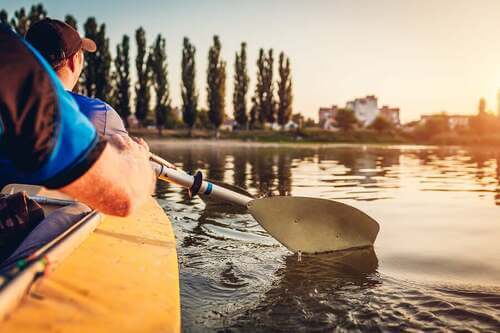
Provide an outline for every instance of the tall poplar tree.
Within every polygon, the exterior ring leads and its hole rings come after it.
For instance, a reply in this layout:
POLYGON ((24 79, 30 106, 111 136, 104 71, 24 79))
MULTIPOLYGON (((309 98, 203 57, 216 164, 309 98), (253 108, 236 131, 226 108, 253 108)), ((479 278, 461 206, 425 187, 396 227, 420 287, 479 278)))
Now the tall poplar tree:
POLYGON ((151 51, 150 65, 151 69, 151 77, 155 91, 156 98, 155 109, 156 126, 161 137, 162 133, 162 130, 165 126, 167 121, 168 115, 171 109, 171 102, 169 88, 167 59, 165 47, 166 41, 161 35, 158 35, 151 51))
POLYGON ((11 25, 17 33, 21 35, 22 36, 24 36, 29 28, 29 24, 28 19, 25 8, 23 7, 16 11, 15 11, 13 16, 11 19, 11 25))
POLYGON ((111 86, 111 54, 109 50, 109 40, 106 36, 106 26, 104 23, 99 26, 96 21, 95 17, 90 17, 84 22, 83 29, 86 37, 92 39, 95 43, 98 49, 93 53, 85 53, 85 65, 83 69, 83 84, 84 92, 87 96, 99 98, 101 100, 109 102, 113 96, 111 86))
POLYGON ((69 14, 65 16, 65 22, 75 29, 75 30, 79 30, 77 28, 77 22, 76 18, 72 15, 69 14))
POLYGON ((23 36, 24 36, 29 29, 31 25, 46 17, 47 16, 47 12, 42 3, 38 3, 40 4, 32 5, 29 12, 23 7, 15 11, 13 16, 9 21, 8 14, 4 9, 0 10, 0 23, 8 24, 13 27, 16 32, 23 36))
POLYGON ((478 114, 485 114, 486 112, 486 100, 484 98, 480 98, 478 106, 478 114))
POLYGON ((130 44, 130 38, 126 35, 124 35, 121 42, 116 47, 116 57, 114 63, 116 72, 115 77, 115 95, 114 99, 116 103, 116 107, 117 111, 123 120, 127 128, 129 125, 128 118, 131 113, 130 100, 130 60, 129 56, 130 44))
POLYGON ((33 5, 31 6, 30 11, 28 15, 28 28, 35 23, 47 17, 47 12, 42 3, 38 3, 40 4, 33 5))
POLYGON ((221 44, 218 36, 213 36, 213 46, 210 46, 208 58, 207 81, 207 95, 208 113, 210 121, 215 129, 216 138, 218 136, 218 129, 224 120, 225 110, 225 99, 226 63, 221 58, 221 44))
POLYGON ((278 93, 278 101, 277 116, 278 124, 282 126, 283 129, 288 122, 292 114, 292 86, 291 73, 290 62, 289 58, 285 56, 282 51, 279 56, 279 70, 278 93))
POLYGON ((8 17, 8 12, 3 9, 1 10, 0 11, 0 22, 1 24, 5 24, 10 25, 8 17))
POLYGON ((96 70, 96 80, 95 84, 96 89, 95 93, 95 97, 100 99, 104 101, 111 102, 112 97, 111 74, 111 64, 112 60, 109 47, 109 40, 106 36, 106 28, 105 24, 101 24, 97 35, 95 41, 97 48, 96 52, 98 60, 96 70))
POLYGON ((249 77, 247 71, 246 43, 242 42, 241 45, 240 53, 235 53, 234 78, 233 105, 234 118, 238 124, 242 128, 246 128, 248 124, 247 106, 246 99, 247 91, 248 93, 249 77))
MULTIPOLYGON (((90 97, 96 97, 97 68, 99 59, 97 52, 85 54, 85 64, 83 70, 82 77, 84 94, 90 97)), ((97 37, 98 31, 98 26, 95 17, 89 17, 85 22, 83 27, 85 37, 89 38, 95 41, 97 37)))
MULTIPOLYGON (((263 111, 263 106, 265 102, 265 97, 266 63, 266 58, 264 54, 264 50, 262 48, 259 50, 259 54, 257 62, 257 70, 256 81, 257 79, 255 90, 255 103, 254 101, 255 111, 258 122, 261 126, 266 122, 266 115, 264 109, 263 111)), ((254 124, 255 127, 255 121, 254 124)))
POLYGON ((274 61, 273 54, 273 50, 269 48, 267 57, 265 59, 264 74, 263 87, 264 93, 264 97, 261 106, 261 111, 265 117, 265 121, 271 124, 275 123, 275 107, 273 77, 273 67, 274 61))
POLYGON ((150 95, 148 57, 146 47, 146 39, 145 30, 141 27, 136 30, 135 36, 137 45, 136 67, 137 73, 137 79, 135 91, 136 93, 136 106, 135 115, 140 124, 144 124, 149 112, 150 95))
POLYGON ((197 110, 198 96, 196 91, 195 80, 196 69, 195 68, 195 56, 196 50, 194 46, 190 43, 189 39, 185 37, 183 41, 183 45, 181 69, 182 75, 181 92, 183 103, 183 120, 189 129, 189 136, 192 136, 192 128, 195 123, 197 114, 197 110))
POLYGON ((101 100, 109 102, 112 98, 111 79, 111 55, 109 49, 109 40, 106 36, 106 28, 104 23, 99 26, 94 17, 89 17, 84 24, 84 29, 85 37, 92 39, 96 43, 97 49, 95 53, 87 53, 85 56, 85 64, 83 72, 85 93, 87 96, 99 98, 101 100))
MULTIPOLYGON (((65 22, 78 31, 77 26, 77 22, 75 17, 69 14, 65 16, 65 22)), ((84 80, 84 76, 82 74, 79 79, 77 83, 75 85, 73 89, 73 92, 79 93, 81 91, 84 80)))

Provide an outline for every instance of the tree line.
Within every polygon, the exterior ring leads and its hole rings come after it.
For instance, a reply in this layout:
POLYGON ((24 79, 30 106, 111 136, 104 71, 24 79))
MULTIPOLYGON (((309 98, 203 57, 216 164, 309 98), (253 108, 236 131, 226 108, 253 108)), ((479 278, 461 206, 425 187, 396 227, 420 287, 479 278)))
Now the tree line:
MULTIPOLYGON (((114 60, 111 54, 109 39, 106 34, 106 23, 100 23, 93 17, 89 17, 83 24, 83 35, 94 40, 97 46, 97 52, 85 54, 85 66, 79 83, 75 89, 80 93, 106 101, 116 108, 128 128, 132 110, 139 124, 143 126, 154 123, 161 135, 162 129, 177 126, 171 101, 166 46, 166 40, 161 34, 157 35, 152 45, 148 46, 144 29, 140 26, 135 32, 135 38, 137 53, 135 61, 136 81, 131 83, 130 52, 130 37, 125 34, 117 45, 114 60), (133 88, 135 99, 131 99, 133 88)), ((273 79, 275 61, 272 50, 259 49, 257 63, 256 83, 250 109, 247 104, 250 80, 247 69, 247 45, 242 41, 239 52, 235 52, 232 105, 235 127, 239 129, 256 129, 265 128, 277 124, 283 128, 291 120, 293 97, 290 59, 282 51, 279 55, 277 72, 279 78, 273 79)), ((183 40, 181 70, 182 123, 191 131, 196 124, 215 129, 216 136, 226 116, 226 62, 221 55, 222 45, 218 36, 214 36, 208 55, 208 65, 206 73, 207 109, 203 110, 199 107, 196 83, 196 48, 186 36, 183 40)), ((0 10, 0 22, 9 25, 21 35, 25 35, 30 26, 48 15, 42 4, 32 5, 29 11, 24 8, 15 11, 11 18, 5 10, 0 10)), ((73 15, 66 15, 64 21, 77 30, 77 21, 73 15)))

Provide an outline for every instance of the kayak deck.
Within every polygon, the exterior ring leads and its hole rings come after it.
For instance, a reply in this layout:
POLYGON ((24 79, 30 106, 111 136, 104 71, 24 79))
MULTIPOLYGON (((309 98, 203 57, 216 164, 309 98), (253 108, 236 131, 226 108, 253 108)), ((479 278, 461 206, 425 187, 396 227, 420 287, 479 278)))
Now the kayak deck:
POLYGON ((175 240, 170 221, 156 201, 152 198, 131 217, 123 218, 105 216, 104 220, 88 238, 52 273, 36 282, 31 291, 5 321, 1 324, 3 332, 110 332, 114 331, 127 332, 180 332, 180 302, 178 265, 175 240))

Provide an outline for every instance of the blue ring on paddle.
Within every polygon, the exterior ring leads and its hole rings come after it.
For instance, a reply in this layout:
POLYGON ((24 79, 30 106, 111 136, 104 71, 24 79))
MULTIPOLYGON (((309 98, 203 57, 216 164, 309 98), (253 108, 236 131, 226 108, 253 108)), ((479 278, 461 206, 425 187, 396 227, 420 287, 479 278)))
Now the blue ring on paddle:
POLYGON ((212 183, 208 182, 207 183, 207 187, 204 193, 205 195, 209 195, 212 191, 213 187, 212 183))

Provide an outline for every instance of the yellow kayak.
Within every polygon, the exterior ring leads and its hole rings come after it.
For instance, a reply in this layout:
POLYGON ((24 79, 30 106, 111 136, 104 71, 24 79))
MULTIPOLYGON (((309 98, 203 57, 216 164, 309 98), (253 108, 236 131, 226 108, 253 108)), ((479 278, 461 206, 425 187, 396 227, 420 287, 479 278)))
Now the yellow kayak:
MULTIPOLYGON (((26 274, 20 273, 17 281, 11 281, 0 289, 0 313, 5 319, 0 324, 0 332, 179 332, 181 327, 178 265, 175 240, 170 220, 152 197, 135 215, 125 218, 105 216, 100 223, 101 215, 93 212, 72 230, 48 247, 38 261, 30 264, 25 270, 26 274), (31 269, 44 277, 33 282, 35 274, 29 274, 31 269)), ((31 195, 58 197, 53 192, 27 185, 14 185, 16 191, 25 190, 31 195)), ((13 191, 11 186, 3 192, 13 191)))

